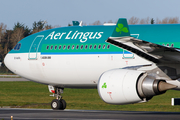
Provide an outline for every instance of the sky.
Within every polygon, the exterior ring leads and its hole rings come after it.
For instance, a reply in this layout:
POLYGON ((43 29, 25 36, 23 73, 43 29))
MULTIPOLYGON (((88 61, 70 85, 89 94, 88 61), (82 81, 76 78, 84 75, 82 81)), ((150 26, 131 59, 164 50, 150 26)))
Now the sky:
POLYGON ((49 23, 46 23, 53 26, 60 26, 64 27, 72 23, 73 20, 82 21, 87 24, 91 24, 98 20, 102 23, 107 22, 111 20, 114 22, 118 20, 118 18, 125 18, 130 19, 131 17, 146 18, 148 17, 156 19, 162 19, 166 17, 180 17, 180 0, 0 0, 0 23, 3 23, 7 25, 7 29, 12 29, 15 23, 19 22, 31 28, 34 21, 38 22, 40 20, 45 20, 49 23))

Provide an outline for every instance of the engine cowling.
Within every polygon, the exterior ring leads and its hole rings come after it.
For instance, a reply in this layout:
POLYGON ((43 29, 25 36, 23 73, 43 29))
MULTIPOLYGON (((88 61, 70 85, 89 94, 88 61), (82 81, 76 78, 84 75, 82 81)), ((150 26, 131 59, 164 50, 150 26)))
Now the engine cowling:
POLYGON ((175 88, 176 86, 166 83, 164 80, 156 80, 148 76, 146 72, 142 71, 131 70, 121 69, 114 69, 116 70, 111 70, 104 73, 103 73, 99 79, 98 84, 98 91, 99 95, 104 102, 111 104, 129 104, 134 103, 145 102, 150 99, 155 95, 161 94, 165 92, 168 89, 175 88))

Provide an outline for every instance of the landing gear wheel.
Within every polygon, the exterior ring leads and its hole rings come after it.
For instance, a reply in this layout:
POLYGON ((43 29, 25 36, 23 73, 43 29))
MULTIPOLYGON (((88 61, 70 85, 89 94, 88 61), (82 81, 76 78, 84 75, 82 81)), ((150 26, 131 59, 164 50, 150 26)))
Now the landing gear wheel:
MULTIPOLYGON (((66 108, 66 104, 65 100, 63 100, 61 95, 63 92, 64 88, 57 88, 59 87, 55 88, 54 86, 53 92, 54 91, 52 96, 56 97, 56 99, 52 100, 51 104, 51 108, 54 110, 64 110, 66 108)), ((49 87, 48 85, 48 87, 50 92, 52 91, 51 88, 52 86, 49 87)))
POLYGON ((51 108, 54 110, 58 110, 62 105, 63 104, 59 101, 61 100, 55 99, 53 100, 52 100, 51 104, 51 108))
POLYGON ((61 99, 60 102, 61 104, 60 109, 63 110, 66 108, 66 103, 64 99, 61 99))

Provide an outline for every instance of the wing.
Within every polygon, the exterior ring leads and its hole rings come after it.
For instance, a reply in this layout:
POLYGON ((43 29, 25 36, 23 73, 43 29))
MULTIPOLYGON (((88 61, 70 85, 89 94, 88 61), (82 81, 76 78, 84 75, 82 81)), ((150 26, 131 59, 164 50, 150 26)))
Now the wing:
POLYGON ((143 58, 153 62, 156 63, 179 63, 180 61, 180 49, 169 47, 164 46, 153 43, 138 39, 135 38, 130 36, 129 28, 128 27, 127 20, 125 19, 119 19, 112 35, 112 36, 108 38, 106 42, 110 43, 119 47, 127 50, 138 55, 139 56, 143 58), (123 27, 127 28, 128 29, 123 31, 123 27), (125 31, 125 35, 124 33, 125 31), (121 32, 123 33, 120 33, 121 32))

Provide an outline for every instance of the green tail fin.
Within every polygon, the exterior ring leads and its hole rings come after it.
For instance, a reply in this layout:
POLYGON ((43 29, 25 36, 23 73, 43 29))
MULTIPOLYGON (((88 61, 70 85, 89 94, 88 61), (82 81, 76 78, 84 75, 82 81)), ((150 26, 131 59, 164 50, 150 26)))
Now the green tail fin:
POLYGON ((119 37, 130 36, 130 33, 127 21, 125 18, 119 18, 119 19, 113 32, 111 36, 112 37, 119 37))

